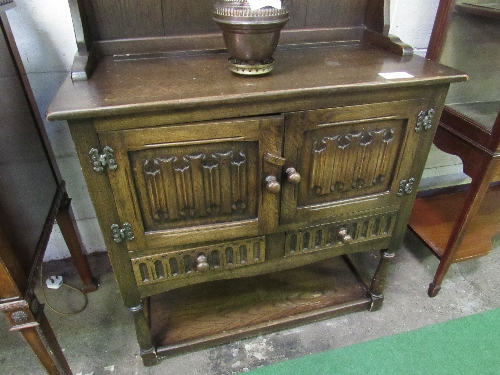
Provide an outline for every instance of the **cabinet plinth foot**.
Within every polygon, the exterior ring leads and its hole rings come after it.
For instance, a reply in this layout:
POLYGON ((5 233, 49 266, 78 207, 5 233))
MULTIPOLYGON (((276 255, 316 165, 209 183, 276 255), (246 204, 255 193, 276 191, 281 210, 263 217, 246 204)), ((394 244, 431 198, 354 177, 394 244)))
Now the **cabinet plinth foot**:
POLYGON ((143 309, 143 305, 142 303, 137 306, 130 308, 130 310, 133 314, 136 331, 137 338, 140 350, 140 353, 144 363, 147 366, 156 364, 157 362, 155 346, 152 339, 151 331, 148 317, 146 315, 143 309))
POLYGON ((158 364, 159 360, 157 356, 156 350, 155 347, 151 347, 150 349, 146 350, 141 350, 140 353, 144 366, 153 366, 157 364, 158 364))
POLYGON ((381 308, 384 297, 383 294, 385 287, 387 277, 390 264, 392 259, 394 258, 395 254, 386 250, 381 250, 380 254, 381 258, 373 277, 370 288, 370 294, 372 299, 372 303, 370 307, 370 311, 375 311, 381 308))

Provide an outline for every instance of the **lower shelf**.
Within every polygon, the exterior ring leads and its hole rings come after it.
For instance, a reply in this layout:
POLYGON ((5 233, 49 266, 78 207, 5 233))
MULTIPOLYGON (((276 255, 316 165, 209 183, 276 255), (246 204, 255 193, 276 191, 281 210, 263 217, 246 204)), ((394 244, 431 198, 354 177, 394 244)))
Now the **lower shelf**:
MULTIPOLYGON (((408 226, 436 255, 440 259, 444 252, 455 221, 465 199, 466 191, 453 193, 417 198, 414 204, 408 226)), ((455 256, 454 262, 460 261, 485 255, 491 250, 491 237, 500 231, 500 184, 490 188, 483 200, 478 212, 472 221, 455 256)))
POLYGON ((150 298, 150 319, 153 338, 157 346, 157 354, 159 358, 229 342, 235 340, 352 312, 369 309, 371 302, 366 289, 341 256, 321 262, 298 268, 255 277, 216 281, 179 288, 150 298))

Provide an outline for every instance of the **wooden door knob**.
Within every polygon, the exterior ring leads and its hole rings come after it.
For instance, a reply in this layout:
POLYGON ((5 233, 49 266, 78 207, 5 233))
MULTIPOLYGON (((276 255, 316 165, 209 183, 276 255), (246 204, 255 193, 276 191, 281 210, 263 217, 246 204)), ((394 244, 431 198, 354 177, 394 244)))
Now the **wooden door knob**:
POLYGON ((204 254, 201 254, 197 257, 196 262, 196 267, 197 271, 202 272, 209 270, 209 265, 207 259, 207 258, 204 254))
POLYGON ((351 235, 349 235, 346 228, 341 228, 338 234, 340 238, 342 243, 345 244, 352 242, 353 239, 352 239, 351 235))
POLYGON ((272 194, 277 194, 279 193, 281 189, 281 185, 280 184, 275 176, 269 176, 265 178, 266 184, 265 189, 267 190, 266 191, 272 194))
POLYGON ((291 167, 286 169, 287 178, 287 182, 293 185, 296 185, 300 183, 301 177, 299 173, 297 172, 295 168, 291 167))

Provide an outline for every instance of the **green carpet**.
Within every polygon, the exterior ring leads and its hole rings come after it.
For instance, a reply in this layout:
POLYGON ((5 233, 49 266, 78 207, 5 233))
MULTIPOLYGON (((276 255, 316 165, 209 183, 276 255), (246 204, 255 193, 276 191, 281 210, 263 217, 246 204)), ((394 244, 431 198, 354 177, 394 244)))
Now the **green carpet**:
POLYGON ((423 328, 317 354, 310 355, 250 371, 251 375, 310 374, 320 375, 327 374, 337 375, 352 374, 358 375, 384 374, 412 375, 410 374, 439 375, 500 374, 500 308, 490 311, 428 326, 423 328))

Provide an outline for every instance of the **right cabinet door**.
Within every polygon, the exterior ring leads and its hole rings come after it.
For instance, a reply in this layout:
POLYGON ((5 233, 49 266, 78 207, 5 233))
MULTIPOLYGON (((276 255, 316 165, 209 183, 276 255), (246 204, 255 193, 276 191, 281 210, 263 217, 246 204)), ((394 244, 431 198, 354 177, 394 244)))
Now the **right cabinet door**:
POLYGON ((418 151, 418 142, 421 132, 415 130, 420 113, 426 113, 429 99, 420 99, 341 107, 288 113, 285 118, 285 136, 284 153, 286 162, 284 170, 295 169, 301 176, 299 184, 293 183, 293 179, 283 185, 281 219, 281 224, 298 223, 312 223, 342 215, 378 208, 400 205, 405 196, 411 193, 414 176, 409 175, 413 161, 418 151))

